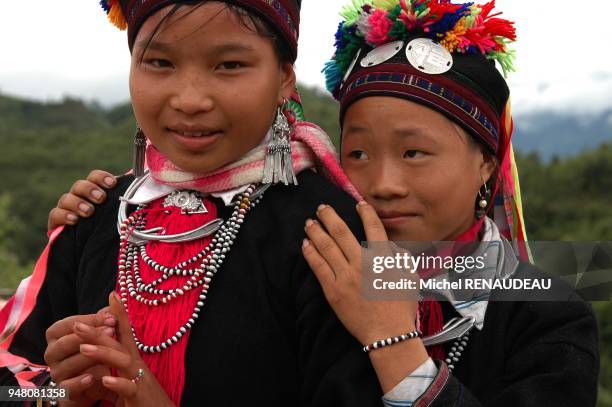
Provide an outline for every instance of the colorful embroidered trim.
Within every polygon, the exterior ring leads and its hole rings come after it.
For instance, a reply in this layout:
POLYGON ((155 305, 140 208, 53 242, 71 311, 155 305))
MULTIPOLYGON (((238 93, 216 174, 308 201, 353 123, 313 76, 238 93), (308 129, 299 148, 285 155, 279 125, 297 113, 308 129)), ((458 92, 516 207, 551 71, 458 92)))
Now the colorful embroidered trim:
POLYGON ((479 53, 499 63, 505 75, 515 70, 514 65, 515 52, 507 46, 516 40, 516 30, 513 22, 496 17, 502 13, 492 13, 495 6, 495 0, 480 6, 473 3, 455 4, 448 0, 352 0, 350 4, 344 7, 341 14, 344 20, 340 23, 335 38, 335 56, 324 66, 328 90, 335 94, 346 72, 357 52, 365 46, 375 47, 396 40, 406 41, 416 35, 422 35, 435 41, 452 53, 479 53))
POLYGON ((481 126, 492 139, 489 143, 492 148, 496 151, 499 140, 499 134, 494 121, 490 118, 476 105, 450 89, 439 84, 413 74, 397 72, 376 72, 359 77, 347 85, 342 91, 344 95, 348 95, 352 91, 362 86, 378 83, 398 84, 402 86, 413 87, 437 96, 450 103, 481 125, 481 126))
POLYGON ((292 34, 293 38, 297 40, 298 36, 298 31, 288 11, 279 0, 261 0, 262 2, 267 4, 275 9, 278 14, 284 19, 292 34))

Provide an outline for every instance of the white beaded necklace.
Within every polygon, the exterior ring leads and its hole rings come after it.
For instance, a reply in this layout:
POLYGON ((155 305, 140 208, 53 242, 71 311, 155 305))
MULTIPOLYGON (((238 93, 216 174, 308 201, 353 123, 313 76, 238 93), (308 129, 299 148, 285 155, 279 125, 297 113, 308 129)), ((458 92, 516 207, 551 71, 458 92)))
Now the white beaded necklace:
POLYGON ((186 332, 193 327, 204 304, 212 278, 218 272, 238 233, 247 213, 259 202, 263 194, 263 190, 255 192, 255 185, 251 185, 239 197, 235 202, 232 214, 229 219, 222 224, 207 247, 193 257, 174 266, 162 265, 151 258, 146 251, 146 245, 130 241, 130 235, 135 231, 144 230, 146 223, 143 213, 128 217, 120 222, 119 283, 121 299, 127 312, 128 310, 128 295, 141 303, 154 307, 163 305, 185 294, 185 293, 201 286, 202 290, 193 312, 187 322, 178 329, 175 334, 158 344, 145 344, 140 341, 133 327, 132 332, 138 349, 148 353, 156 353, 166 349, 179 341, 186 332), (141 258, 153 269, 161 273, 159 278, 147 284, 141 279, 139 271, 139 262, 141 258), (164 290, 155 287, 174 276, 190 276, 189 281, 179 288, 164 290), (143 292, 162 297, 154 299, 149 299, 142 296, 143 292), (198 263, 198 265, 190 269, 185 268, 198 263))

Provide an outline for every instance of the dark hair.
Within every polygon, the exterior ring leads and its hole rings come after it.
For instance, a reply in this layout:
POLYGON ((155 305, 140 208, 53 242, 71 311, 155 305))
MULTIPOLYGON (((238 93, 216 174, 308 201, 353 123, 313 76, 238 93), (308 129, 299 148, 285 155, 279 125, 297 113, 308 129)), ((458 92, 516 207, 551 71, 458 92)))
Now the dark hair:
MULTIPOLYGON (((280 63, 289 63, 293 64, 295 61, 288 45, 270 24, 258 16, 236 5, 226 3, 225 8, 232 12, 247 29, 252 30, 262 37, 269 38, 272 42, 277 57, 280 63)), ((144 55, 150 44, 158 33, 165 22, 179 11, 185 5, 198 5, 178 19, 186 17, 208 1, 199 1, 191 1, 175 4, 172 8, 161 20, 154 29, 148 39, 140 56, 139 62, 142 62, 144 55)))

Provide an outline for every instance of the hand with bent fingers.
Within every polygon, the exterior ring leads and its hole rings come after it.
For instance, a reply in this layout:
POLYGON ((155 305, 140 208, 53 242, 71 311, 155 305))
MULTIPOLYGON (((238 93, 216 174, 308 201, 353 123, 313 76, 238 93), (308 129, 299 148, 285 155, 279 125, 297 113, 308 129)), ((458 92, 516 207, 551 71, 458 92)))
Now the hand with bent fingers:
POLYGON ((116 178, 110 173, 100 170, 93 170, 88 176, 86 180, 78 180, 72 186, 69 192, 63 195, 59 200, 57 206, 50 211, 48 219, 48 231, 63 225, 73 225, 77 223, 79 217, 88 217, 92 216, 94 212, 94 208, 93 204, 100 204, 104 202, 106 198, 106 194, 105 189, 113 188, 116 184, 116 178))
POLYGON ((83 342, 80 346, 80 354, 94 360, 100 364, 117 369, 120 377, 115 377, 108 374, 102 377, 102 385, 118 395, 117 404, 127 407, 168 407, 174 405, 145 363, 142 359, 133 338, 127 314, 117 294, 112 292, 109 298, 110 310, 117 318, 117 324, 116 328, 117 340, 107 336, 97 335, 95 328, 85 323, 76 324, 76 333, 83 342), (141 380, 136 383, 132 380, 136 377, 140 368, 145 372, 141 380))
POLYGON ((78 405, 89 406, 100 400, 114 401, 117 397, 111 391, 102 386, 101 377, 110 373, 110 369, 102 365, 95 360, 79 353, 80 345, 85 342, 75 333, 75 326, 78 322, 90 325, 96 336, 111 338, 115 333, 116 320, 107 307, 95 314, 72 316, 59 321, 54 324, 46 331, 47 347, 44 357, 46 364, 50 367, 52 379, 61 387, 69 390, 71 402, 62 402, 62 405, 78 405))
MULTIPOLYGON (((321 205, 317 211, 318 221, 307 220, 305 230, 308 238, 303 241, 303 253, 306 260, 321 284, 325 297, 344 326, 355 338, 365 345, 384 339, 397 336, 415 330, 416 324, 417 302, 408 300, 404 301, 371 301, 364 298, 361 285, 361 246, 346 224, 330 206, 321 205)), ((419 366, 427 360, 428 356, 421 340, 417 338, 370 352, 370 359, 375 369, 382 387, 387 392, 419 366)), ((360 202, 356 208, 363 223, 367 240, 373 242, 383 242, 388 240, 384 226, 373 208, 365 202, 360 202)))

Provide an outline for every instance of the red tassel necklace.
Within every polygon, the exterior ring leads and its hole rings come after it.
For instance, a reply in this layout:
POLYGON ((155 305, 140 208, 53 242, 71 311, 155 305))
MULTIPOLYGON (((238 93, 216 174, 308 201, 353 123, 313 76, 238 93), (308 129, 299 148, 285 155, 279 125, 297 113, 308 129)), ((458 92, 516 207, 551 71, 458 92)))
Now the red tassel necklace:
POLYGON ((185 194, 197 194, 193 192, 178 191, 167 197, 158 199, 144 207, 140 207, 120 224, 119 270, 117 287, 129 317, 135 342, 143 359, 174 403, 179 406, 185 381, 184 359, 190 331, 196 322, 204 305, 211 281, 220 268, 238 233, 247 213, 261 199, 261 195, 255 193, 255 186, 251 185, 235 202, 233 212, 229 219, 223 223, 214 235, 180 242, 144 241, 133 238, 134 232, 164 231, 163 236, 185 236, 218 218, 214 202, 201 198, 197 199, 198 205, 189 207, 181 206, 181 202, 188 203, 195 199, 183 199, 185 194))

